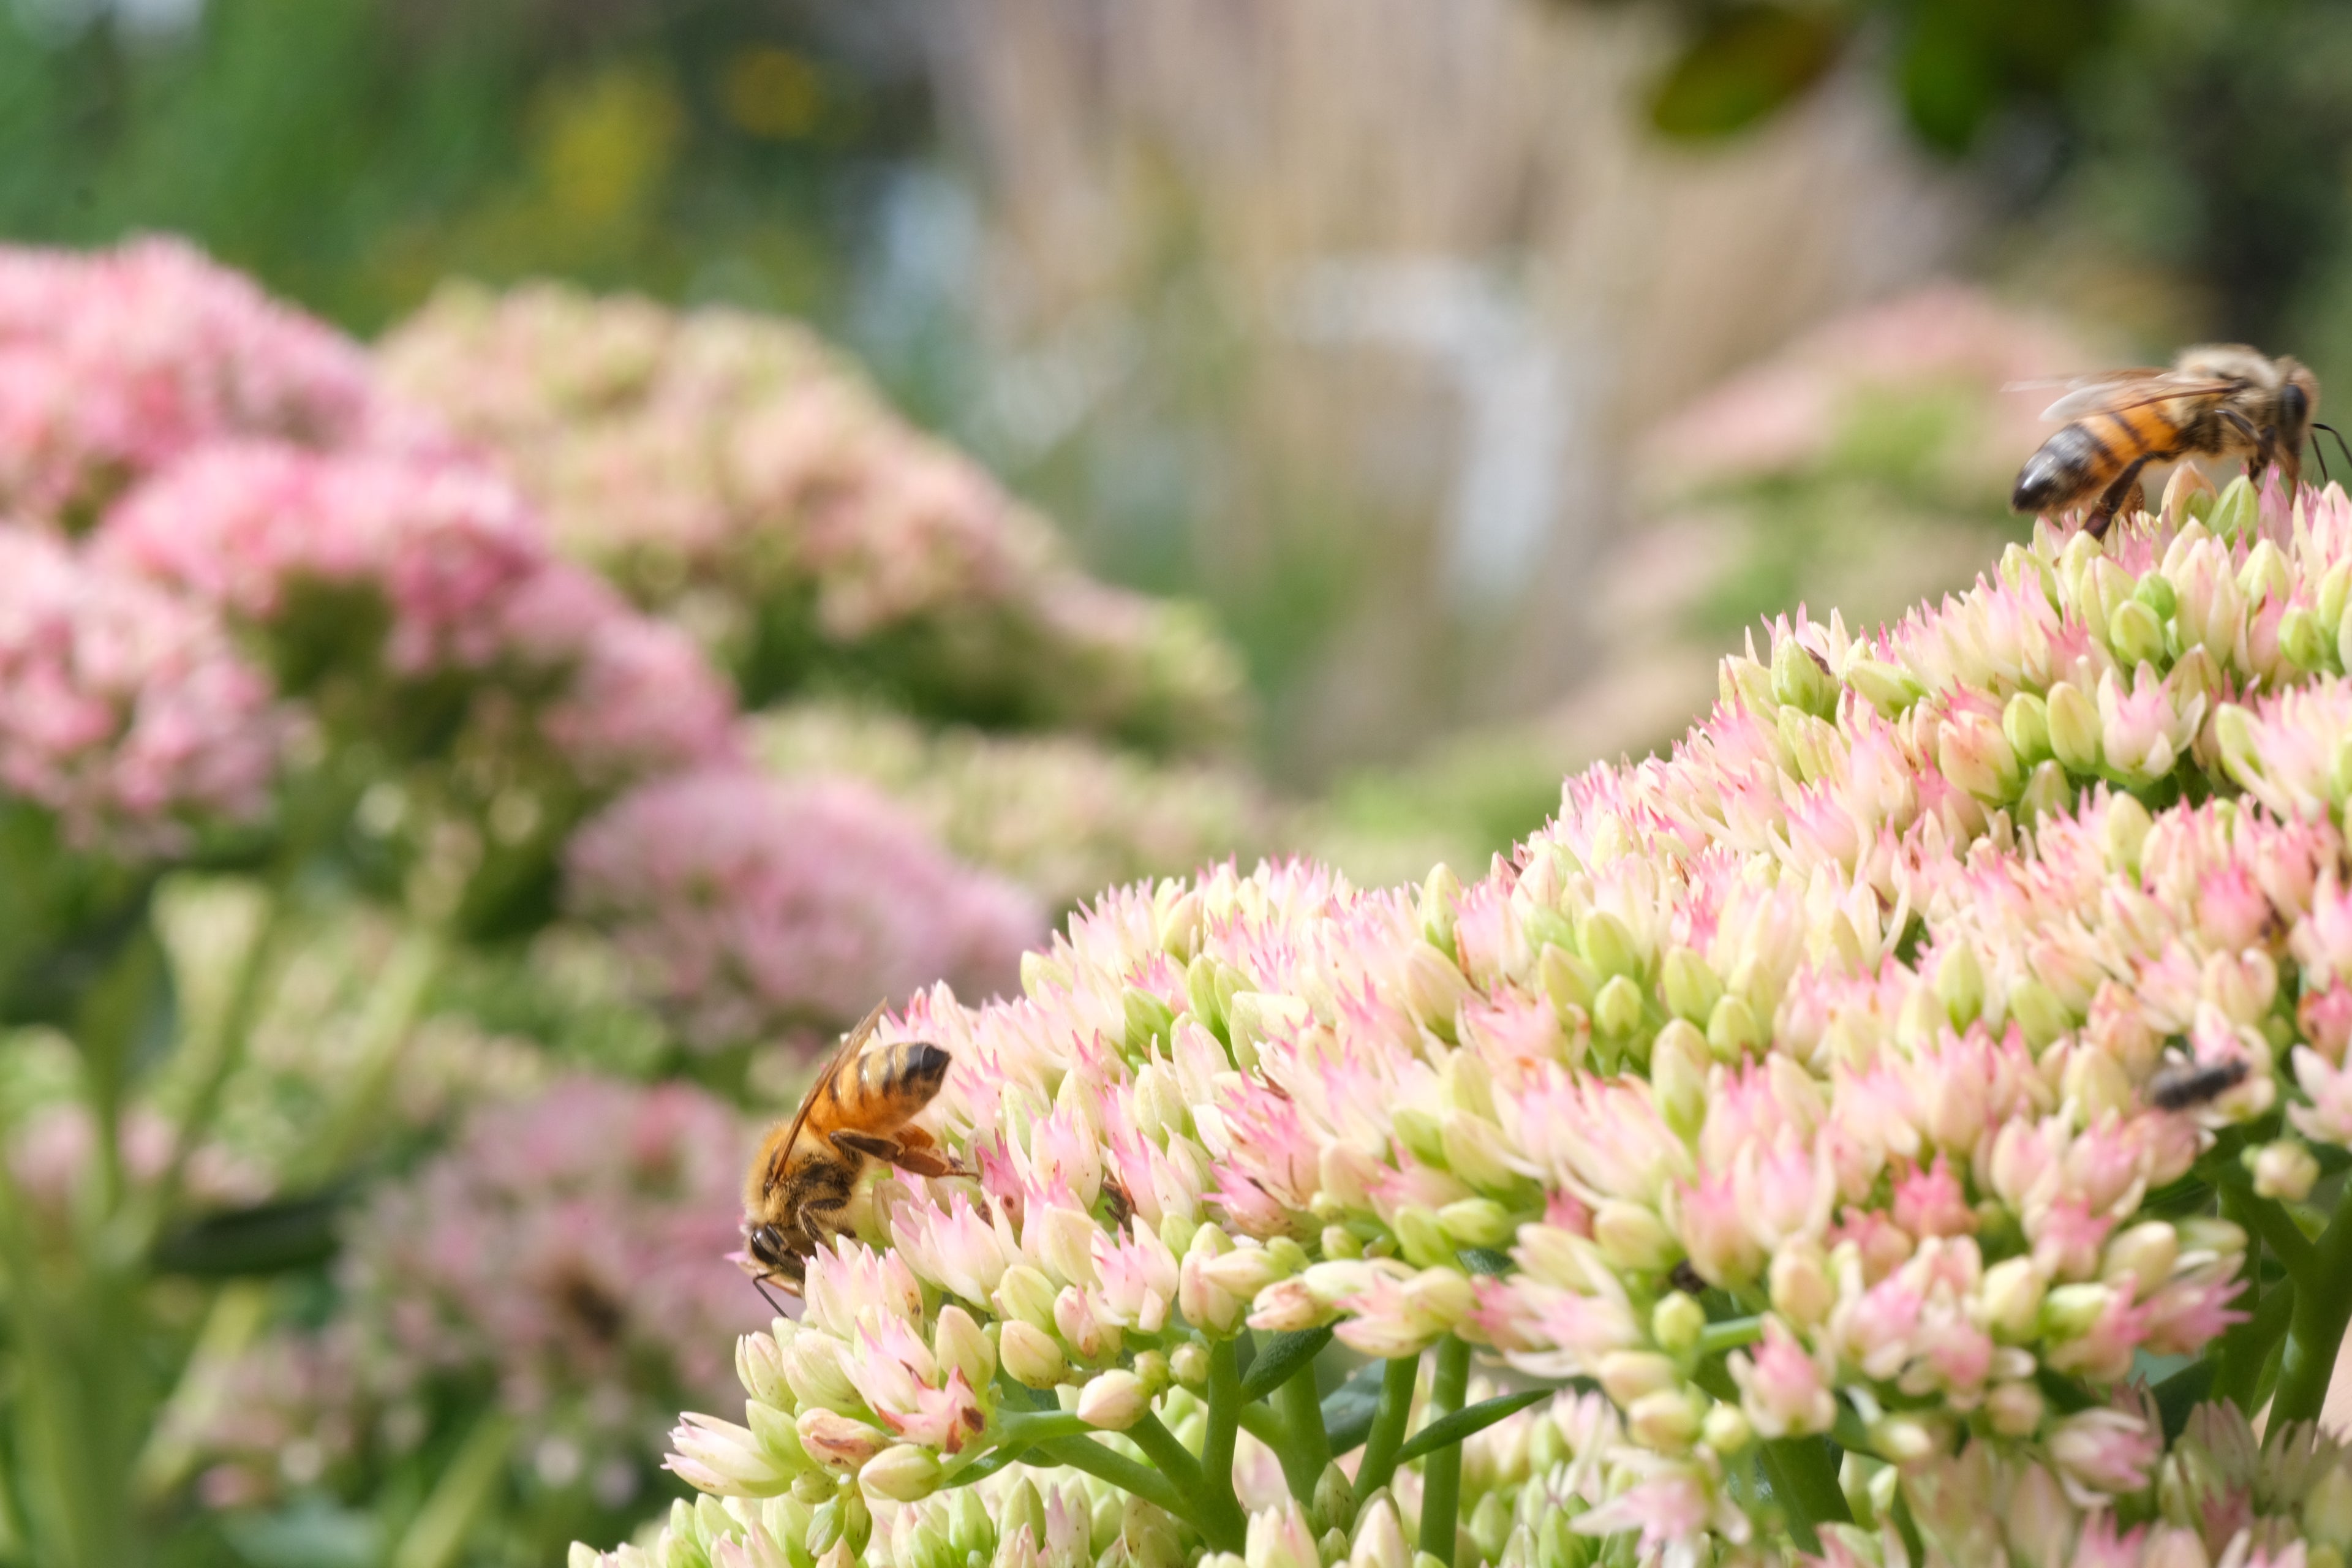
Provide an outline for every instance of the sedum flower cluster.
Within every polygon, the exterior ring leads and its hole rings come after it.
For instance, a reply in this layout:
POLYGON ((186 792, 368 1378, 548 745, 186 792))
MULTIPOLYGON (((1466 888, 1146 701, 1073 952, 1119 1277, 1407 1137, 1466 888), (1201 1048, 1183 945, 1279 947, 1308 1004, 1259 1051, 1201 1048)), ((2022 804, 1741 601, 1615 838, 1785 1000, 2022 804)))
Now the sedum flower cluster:
POLYGON ((933 735, 902 715, 836 702, 790 703, 759 715, 751 723, 751 748, 764 766, 784 774, 835 773, 867 779, 907 807, 957 855, 1012 877, 1054 908, 1069 909, 1106 887, 1181 872, 1234 854, 1249 860, 1277 836, 1277 809, 1260 785, 1237 768, 1209 761, 1151 761, 1081 735, 994 735, 961 727, 933 735))
POLYGON ((718 309, 678 313, 637 298, 601 299, 551 284, 499 295, 453 284, 383 342, 378 358, 386 382, 505 460, 549 518, 560 548, 694 633, 730 668, 754 706, 819 681, 867 687, 923 712, 1022 727, 1088 729, 1156 749, 1192 749, 1227 740, 1238 725, 1242 679, 1233 658, 1190 610, 1110 589, 1076 570, 1047 525, 1004 493, 975 463, 906 426, 845 362, 797 324, 718 309))
POLYGON ((1571 779, 1555 821, 1467 885, 1441 867, 1420 890, 1360 890, 1302 863, 1112 892, 1024 963, 1023 996, 977 1008, 919 994, 882 1034, 937 1041, 954 1065, 925 1122, 974 1174, 874 1184, 808 1271, 805 1313, 740 1342, 744 1418, 687 1416, 671 1466, 711 1496, 614 1561, 674 1564, 1245 1563, 1250 1568, 1613 1563, 2341 1563, 2352 1543, 2352 1471, 2311 1434, 2352 1309, 2352 1229, 2338 1178, 2352 1162, 2352 906, 2342 816, 2352 773, 2352 502, 2340 491, 2201 488, 2192 473, 2105 543, 2045 527, 1973 588, 1870 637, 1798 616, 1723 666, 1720 703, 1670 755, 1571 779), (1307 1369, 1329 1341, 1373 1364, 1326 1395, 1307 1369), (1553 1390, 1549 1415, 1461 1440, 1553 1390), (1512 1391, 1468 1404, 1474 1359, 1512 1391), (1244 1432, 1265 1446, 1283 1484, 1241 1460, 1244 1432), (2267 1408, 2265 1448, 2241 1415, 2267 1408))

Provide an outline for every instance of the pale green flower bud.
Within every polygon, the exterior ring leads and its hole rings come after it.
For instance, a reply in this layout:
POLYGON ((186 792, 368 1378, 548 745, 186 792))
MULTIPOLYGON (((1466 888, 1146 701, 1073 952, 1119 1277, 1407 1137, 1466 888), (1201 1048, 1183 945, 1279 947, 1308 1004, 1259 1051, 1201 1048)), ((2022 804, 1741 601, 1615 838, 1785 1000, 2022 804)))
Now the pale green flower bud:
POLYGON ((1003 1370, 1019 1383, 1034 1389, 1055 1386, 1068 1375, 1068 1366, 1054 1336, 1023 1320, 1013 1319, 1000 1324, 999 1352, 1003 1370))
POLYGON ((1664 1295, 1652 1311, 1651 1331, 1653 1341, 1667 1353, 1682 1357, 1696 1348, 1706 1321, 1705 1310, 1693 1297, 1677 1289, 1664 1295))
POLYGON ((2011 698, 2003 711, 2001 728, 2020 765, 2029 767, 2047 760, 2051 755, 2047 705, 2040 696, 2021 691, 2011 698))
POLYGON ((1695 1391, 1679 1388, 1656 1392, 1635 1400, 1626 1410, 1627 1433, 1641 1446, 1664 1454, 1685 1452, 1698 1438, 1704 1426, 1705 1398, 1695 1391))
POLYGON ((2234 543, 2239 537, 2255 527, 2259 515, 2258 497, 2252 483, 2241 476, 2224 487, 2204 521, 2211 534, 2226 543, 2234 543))
POLYGON ((1759 1047, 1763 1042, 1764 1029, 1746 997, 1728 994, 1718 1000, 1707 1021, 1707 1042, 1717 1057, 1729 1061, 1759 1047))
POLYGON ((1633 981, 1621 973, 1610 979, 1601 988, 1592 1010, 1593 1024, 1605 1035, 1618 1038, 1629 1037, 1639 1028, 1643 1016, 1643 993, 1633 981))
POLYGON ((2320 1173, 2316 1159, 2300 1140, 2284 1138, 2246 1152, 2245 1163, 2254 1180, 2255 1190, 2260 1196, 2299 1204, 2307 1198, 2320 1173))
POLYGON ((1030 1264, 1015 1264, 1005 1271, 992 1297, 1001 1319, 1020 1321, 1043 1330, 1054 1324, 1054 1306, 1058 1289, 1042 1270, 1030 1264))
POLYGON ((1160 1351, 1147 1351, 1134 1356, 1132 1369, 1149 1397, 1156 1397, 1171 1386, 1172 1378, 1170 1358, 1160 1351))
POLYGON ((1985 1271, 1981 1290, 1988 1327, 1996 1337, 2012 1343, 2023 1343, 2035 1332, 2046 1285, 2029 1257, 2016 1257, 1993 1265, 1985 1271))
POLYGON ((1097 1428, 1122 1431, 1137 1423, 1150 1408, 1150 1396, 1141 1381, 1134 1373, 1120 1368, 1098 1373, 1088 1381, 1080 1393, 1076 1414, 1080 1419, 1097 1428))
POLYGON ((1924 689, 1900 668, 1865 658, 1853 659, 1847 670, 1847 681, 1885 717, 1892 719, 1906 711, 1924 696, 1924 689))
POLYGON ((2108 1310, 2115 1298, 2114 1288, 2102 1283, 2063 1284, 2048 1291, 2043 1300, 2040 1321, 2042 1332, 2048 1339, 2065 1340, 2078 1338, 2088 1332, 2108 1310))
POLYGON ((2326 1468, 2306 1495, 2301 1511, 2304 1534, 2306 1542, 2325 1546, 2341 1552, 2352 1552, 2352 1477, 2340 1463, 2326 1468))
POLYGON ((1718 1402, 1710 1407, 1702 1423, 1700 1436, 1703 1442, 1717 1454, 1727 1457, 1743 1451, 1754 1438, 1752 1425, 1738 1404, 1718 1402))
POLYGON ((2034 1384, 2025 1382, 1995 1384, 1986 1396, 1985 1408, 1989 1423, 1999 1436, 2020 1439, 2032 1436, 2039 1429, 2046 1406, 2045 1397, 2034 1384))
POLYGON ((1719 978, 1703 958, 1688 948, 1676 947, 1667 951, 1662 967, 1662 989, 1668 1007, 1679 1018, 1702 1026, 1707 1020, 1724 988, 1719 978))
POLYGON ((2118 658, 2127 666, 2161 661, 2166 650, 2163 623, 2150 607, 2134 597, 2117 605, 2108 623, 2108 639, 2118 658))
POLYGON ((1206 1386, 1210 1369, 1210 1353, 1206 1346, 1197 1339, 1177 1346, 1171 1353, 1169 1359, 1171 1372, 1178 1386, 1198 1393, 1206 1386))
POLYGON ((1318 1239, 1322 1257, 1330 1259, 1348 1259, 1359 1258, 1362 1255, 1363 1241, 1354 1232, 1342 1224, 1325 1226, 1318 1239))
POLYGON ((1424 1268, 1452 1263, 1456 1249, 1435 1212, 1420 1205, 1404 1205, 1395 1215, 1392 1227, 1402 1253, 1409 1261, 1424 1268))
POLYGON ((973 1389, 986 1389, 993 1378, 996 1363, 995 1348, 978 1322, 961 1306, 950 1303, 940 1310, 935 1333, 934 1353, 943 1367, 960 1368, 973 1389))
POLYGON ((1941 1445, 1936 1425, 1919 1416, 1905 1414, 1886 1416, 1870 1426, 1869 1436, 1873 1450, 1894 1466, 1904 1467, 1917 1464, 1934 1455, 1941 1445))
POLYGON ((1706 1115, 1709 1061, 1708 1043, 1691 1022, 1678 1016, 1661 1030, 1652 1048, 1650 1072, 1654 1093, 1661 1112, 1670 1127, 1685 1138, 1696 1137, 1706 1115))
POLYGON ((1581 957, 1556 945, 1543 948, 1538 972, 1546 994, 1564 1020, 1571 1020, 1573 1012, 1590 1015, 1602 980, 1594 966, 1581 957))
POLYGON ((2020 796, 2019 813, 2021 822, 2031 825, 2070 812, 2074 803, 2074 793, 2062 766, 2054 761, 2045 761, 2036 765, 2028 776, 2020 796))
POLYGON ((740 1382, 754 1400, 779 1408, 790 1408, 795 1402, 785 1378, 782 1354, 774 1337, 762 1333, 751 1333, 739 1338, 735 1361, 740 1382))
POLYGON ((1488 1119, 1462 1110, 1448 1110, 1441 1122, 1444 1165, 1475 1187, 1490 1191, 1514 1187, 1523 1179, 1505 1160, 1508 1146, 1500 1128, 1488 1119))
POLYGON ((1622 976, 1638 973, 1642 957, 1631 930, 1616 915, 1601 909, 1588 911, 1578 923, 1579 944, 1584 955, 1601 974, 1622 976))
POLYGON ((1449 955, 1454 952, 1455 909, 1464 890, 1459 878, 1443 862, 1432 868, 1421 890, 1417 916, 1424 939, 1449 955))
POLYGON ((2090 556, 2084 578, 2084 607, 2087 615, 2095 615, 2093 626, 2112 625, 2116 613, 2123 605, 2132 602, 2137 583, 2113 561, 2103 554, 2090 556))
POLYGON ((1187 891, 1171 900, 1159 915, 1157 933, 1161 950, 1174 958, 1188 961, 1195 949, 1202 925, 1203 907, 1199 889, 1187 891))
POLYGON ((2315 614, 2304 606, 2296 605, 2288 608, 2283 616, 2279 630, 2280 650, 2289 662, 2304 671, 2317 671, 2326 664, 2332 652, 2330 637, 2315 614))
POLYGON ((2144 1295, 2171 1276, 2179 1252, 2177 1234, 2170 1223, 2154 1219, 2129 1227, 2110 1238, 2103 1259, 2102 1280, 2115 1285, 2123 1274, 2129 1273, 2137 1283, 2139 1295, 2144 1295))
POLYGON ((1773 696, 1779 703, 1794 707, 1817 717, 1827 718, 1833 713, 1841 687, 1820 657, 1790 637, 1785 639, 1774 649, 1771 668, 1773 696))
POLYGON ((1839 1299, 1827 1260, 1817 1243, 1801 1239, 1787 1243, 1774 1252, 1769 1267, 1768 1280, 1772 1308, 1797 1328, 1811 1329, 1823 1321, 1839 1299))
POLYGON ((2160 620, 2169 620, 2175 612, 2178 597, 2172 584, 2160 570, 2153 568, 2139 577, 2134 590, 2134 598, 2147 607, 2160 620))
POLYGON ((1603 1201, 1594 1209, 1592 1240, 1611 1265, 1620 1269, 1655 1272, 1668 1268, 1681 1254, 1679 1242, 1654 1211, 1641 1205, 1612 1199, 1603 1201))
POLYGON ((1982 1012, 1985 997, 1985 983, 1982 969, 1972 946, 1964 942, 1952 946, 1941 960, 1936 980, 1936 990, 1956 1030, 1965 1030, 1982 1012))
POLYGON ((1459 1247, 1499 1247, 1508 1243, 1517 1229, 1507 1210, 1493 1200, 1481 1197, 1461 1200, 1444 1205, 1437 1211, 1437 1218, 1445 1234, 1459 1247))
POLYGON ((1435 1111, 1423 1106, 1398 1106, 1391 1115, 1391 1130, 1407 1149, 1424 1163, 1442 1166, 1444 1163, 1444 1148, 1442 1126, 1435 1111))
POLYGON ((1609 1352, 1600 1358, 1595 1375, 1611 1399, 1622 1408, 1631 1406, 1635 1401, 1661 1391, 1681 1392, 1685 1384, 1681 1372, 1672 1357, 1654 1352, 1628 1350, 1609 1352))
MULTIPOLYGON (((1356 1512, 1356 1503, 1351 1481, 1334 1460, 1327 1465, 1315 1489, 1309 1509, 1311 1521, 1325 1530, 1348 1531, 1354 1526, 1356 1512)), ((1348 1542, 1342 1538, 1341 1554, 1346 1555, 1348 1542)))
POLYGON ((2075 1026, 2076 1020, 2060 998, 2042 982, 2028 977, 2013 984, 2009 997, 2009 1016, 2020 1025, 2030 1045, 2037 1050, 2052 1043, 2075 1026))
POLYGON ((940 1476, 938 1458, 931 1451, 913 1444, 898 1444, 887 1449, 866 1464, 858 1474, 859 1484, 869 1496, 901 1502, 912 1502, 931 1495, 940 1476))
POLYGON ((2277 544, 2265 536, 2255 543, 2239 572, 2237 581, 2250 613, 2265 604, 2287 599, 2292 591, 2292 575, 2288 563, 2277 544))
POLYGON ((2110 799, 2103 826, 2103 842, 2110 866, 2116 870, 2137 875, 2142 849, 2154 821, 2147 807, 2129 794, 2117 794, 2110 799))
POLYGON ((1359 1510, 1352 1531, 1349 1560, 1349 1568, 1407 1568, 1412 1557, 1392 1499, 1385 1488, 1369 1497, 1359 1510))
POLYGON ((1031 950, 1023 953, 1020 962, 1020 976, 1024 993, 1034 1000, 1045 1001, 1055 993, 1068 991, 1073 982, 1067 969, 1044 952, 1031 950))
POLYGON ((1174 1013, 1161 998, 1139 987, 1128 986, 1122 995, 1125 1026, 1124 1048, 1129 1056, 1139 1058, 1149 1055, 1154 1047, 1165 1047, 1174 1021, 1174 1013))
POLYGON ((1203 1026, 1221 1033, 1224 1023, 1224 1007, 1218 984, 1220 965, 1214 958, 1205 953, 1193 955, 1186 968, 1186 993, 1192 1012, 1203 1026))
POLYGON ((2045 700, 2047 723, 2052 752, 2058 762, 2074 773, 2094 773, 2100 763, 2102 722, 2094 700, 2071 683, 2061 682, 2052 687, 2045 700))
POLYGON ((2322 577, 2315 598, 2315 614, 2325 627, 2332 627, 2341 621, 2348 602, 2352 602, 2352 560, 2338 560, 2322 577))

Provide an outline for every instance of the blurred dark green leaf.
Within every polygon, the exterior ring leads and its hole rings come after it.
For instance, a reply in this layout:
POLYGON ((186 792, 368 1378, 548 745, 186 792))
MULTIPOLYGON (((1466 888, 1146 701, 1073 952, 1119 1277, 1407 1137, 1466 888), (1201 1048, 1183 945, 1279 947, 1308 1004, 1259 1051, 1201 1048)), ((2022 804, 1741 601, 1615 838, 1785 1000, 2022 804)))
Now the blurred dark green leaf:
POLYGON ((336 1224, 344 1194, 339 1190, 203 1215, 163 1235, 152 1253, 154 1268, 163 1272, 208 1278, 272 1274, 314 1266, 332 1257, 337 1246, 336 1224))
POLYGON ((1836 59, 1843 38, 1835 24, 1823 15, 1775 5, 1753 4, 1722 11, 1706 21, 1656 87, 1651 101, 1652 121, 1666 135, 1695 140, 1727 136, 1747 129, 1789 103, 1816 82, 1836 59))

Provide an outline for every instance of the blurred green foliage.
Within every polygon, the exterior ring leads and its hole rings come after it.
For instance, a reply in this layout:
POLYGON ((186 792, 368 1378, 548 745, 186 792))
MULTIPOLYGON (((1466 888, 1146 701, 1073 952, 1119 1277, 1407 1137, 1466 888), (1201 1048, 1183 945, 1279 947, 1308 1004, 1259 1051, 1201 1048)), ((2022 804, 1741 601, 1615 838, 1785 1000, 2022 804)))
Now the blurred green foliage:
POLYGON ((0 233, 13 239, 94 244, 145 228, 177 230, 298 300, 365 331, 411 309, 451 272, 500 281, 544 272, 677 298, 714 298, 804 312, 822 305, 839 283, 848 191, 874 162, 921 142, 928 125, 918 93, 872 49, 860 56, 792 7, 617 0, 583 6, 453 0, 205 0, 182 31, 160 33, 54 0, 15 0, 0 12, 0 233))

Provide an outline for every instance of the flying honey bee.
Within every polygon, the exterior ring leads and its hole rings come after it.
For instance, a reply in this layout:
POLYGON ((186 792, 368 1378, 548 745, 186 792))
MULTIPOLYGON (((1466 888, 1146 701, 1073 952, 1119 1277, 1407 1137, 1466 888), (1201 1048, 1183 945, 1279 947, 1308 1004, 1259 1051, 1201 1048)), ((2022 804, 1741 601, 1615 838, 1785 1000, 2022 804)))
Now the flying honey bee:
POLYGON ((743 1266, 763 1290, 771 1280, 793 1295, 801 1293, 806 1259, 838 1229, 838 1222, 868 1163, 878 1160, 924 1177, 966 1173, 926 1131, 909 1124, 936 1096, 949 1071, 951 1058, 937 1045, 913 1040, 875 1044, 872 1038, 884 1009, 878 1005, 845 1038, 808 1091, 795 1115, 765 1137, 747 1177, 745 1193, 747 1252, 743 1266))
POLYGON ((2231 1058, 2208 1064, 2175 1063, 2162 1068, 2150 1079, 2145 1094, 2149 1103, 2160 1110, 2176 1112, 2201 1108, 2239 1085, 2251 1074, 2246 1061, 2231 1058))
POLYGON ((2313 374, 2292 357, 2269 358, 2244 345, 2203 345, 2184 350, 2171 369, 2133 368, 2082 379, 2043 413, 2046 419, 2067 421, 2023 464, 2011 502, 2019 512, 2063 512, 2091 501, 2084 527, 2094 538, 2101 537, 2115 514, 2135 492, 2144 466, 2194 456, 2244 458, 2256 477, 2275 462, 2291 487, 2299 479, 2302 447, 2315 429, 2336 432, 2314 421, 2320 389, 2313 374))

